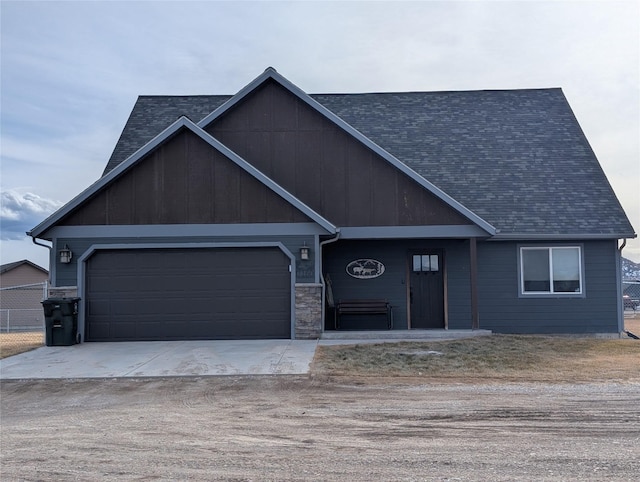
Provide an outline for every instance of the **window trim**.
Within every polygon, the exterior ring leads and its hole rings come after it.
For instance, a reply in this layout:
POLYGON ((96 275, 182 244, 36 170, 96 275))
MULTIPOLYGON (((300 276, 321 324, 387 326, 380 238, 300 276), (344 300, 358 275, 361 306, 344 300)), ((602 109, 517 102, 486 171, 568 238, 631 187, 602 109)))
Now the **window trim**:
POLYGON ((517 253, 518 283, 518 297, 523 298, 582 298, 586 297, 584 260, 584 248, 582 244, 560 244, 548 245, 524 244, 518 246, 517 253), (577 249, 579 260, 579 277, 580 291, 570 292, 553 291, 553 261, 552 257, 553 249, 568 249, 570 248, 577 249), (549 257, 549 269, 550 291, 525 291, 524 286, 524 282, 523 251, 529 249, 546 249, 549 257))

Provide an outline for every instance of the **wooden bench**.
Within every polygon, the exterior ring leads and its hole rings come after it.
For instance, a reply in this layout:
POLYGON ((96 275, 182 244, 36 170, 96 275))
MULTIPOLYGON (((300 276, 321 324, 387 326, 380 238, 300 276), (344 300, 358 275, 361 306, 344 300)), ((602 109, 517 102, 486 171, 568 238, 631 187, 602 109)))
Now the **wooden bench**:
POLYGON ((355 299, 351 300, 341 300, 336 304, 334 312, 334 321, 335 329, 339 328, 340 315, 370 315, 383 314, 387 316, 387 326, 390 331, 393 327, 393 316, 391 304, 386 300, 380 299, 355 299))

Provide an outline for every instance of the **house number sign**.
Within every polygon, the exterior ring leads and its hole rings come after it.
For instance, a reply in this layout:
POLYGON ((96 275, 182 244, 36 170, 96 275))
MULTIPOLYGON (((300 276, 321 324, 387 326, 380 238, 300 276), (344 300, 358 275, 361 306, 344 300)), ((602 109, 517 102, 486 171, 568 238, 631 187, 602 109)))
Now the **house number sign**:
POLYGON ((351 276, 358 279, 372 279, 380 276, 385 272, 385 267, 381 262, 374 259, 357 259, 346 265, 346 272, 351 276))

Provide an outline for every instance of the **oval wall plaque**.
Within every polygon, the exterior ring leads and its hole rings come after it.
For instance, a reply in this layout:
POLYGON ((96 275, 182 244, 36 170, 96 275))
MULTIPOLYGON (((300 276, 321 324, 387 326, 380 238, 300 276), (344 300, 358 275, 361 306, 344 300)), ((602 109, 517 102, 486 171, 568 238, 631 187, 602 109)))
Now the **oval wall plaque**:
POLYGON ((349 263, 346 267, 346 272, 352 277, 360 279, 371 279, 379 277, 384 273, 385 269, 384 265, 381 262, 374 259, 358 259, 349 263))

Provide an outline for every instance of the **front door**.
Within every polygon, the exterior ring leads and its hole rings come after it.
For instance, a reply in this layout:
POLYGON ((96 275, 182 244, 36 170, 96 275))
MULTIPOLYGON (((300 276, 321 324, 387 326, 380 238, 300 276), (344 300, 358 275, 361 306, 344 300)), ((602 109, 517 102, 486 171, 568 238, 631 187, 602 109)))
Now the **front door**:
POLYGON ((437 250, 430 250, 410 254, 410 275, 409 298, 410 304, 410 327, 414 329, 441 329, 445 328, 444 319, 444 294, 443 259, 442 252, 437 250))

